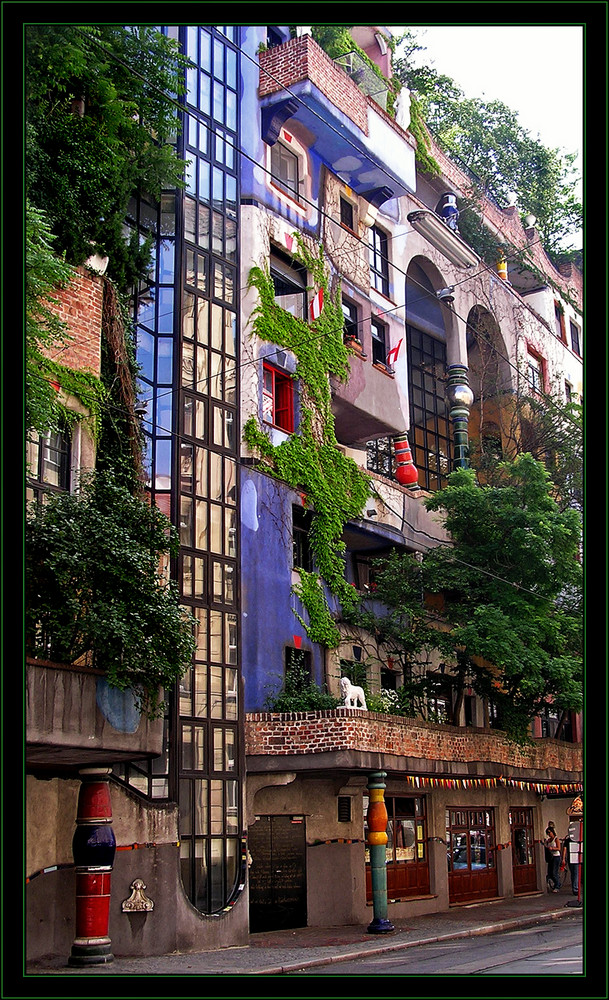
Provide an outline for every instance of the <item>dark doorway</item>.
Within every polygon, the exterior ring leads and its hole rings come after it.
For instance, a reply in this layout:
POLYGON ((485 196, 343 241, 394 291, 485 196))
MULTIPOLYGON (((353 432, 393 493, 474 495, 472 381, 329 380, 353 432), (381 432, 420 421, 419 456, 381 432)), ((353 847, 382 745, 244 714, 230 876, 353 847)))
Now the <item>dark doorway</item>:
POLYGON ((279 929, 306 926, 307 919, 306 898, 305 829, 304 816, 261 815, 248 830, 248 848, 252 860, 249 869, 250 929, 254 933, 279 929))
POLYGON ((513 881, 515 895, 533 892, 537 891, 537 876, 535 858, 533 830, 533 812, 531 808, 511 808, 509 814, 512 846, 513 881))

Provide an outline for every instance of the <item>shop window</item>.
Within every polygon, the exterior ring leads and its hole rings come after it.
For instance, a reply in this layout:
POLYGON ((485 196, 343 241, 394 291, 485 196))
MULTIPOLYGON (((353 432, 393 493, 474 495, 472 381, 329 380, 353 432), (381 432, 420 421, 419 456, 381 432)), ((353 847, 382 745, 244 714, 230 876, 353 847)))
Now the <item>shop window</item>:
POLYGON ((292 433, 294 428, 293 381, 289 375, 265 363, 263 367, 263 421, 288 433, 292 433))
POLYGON ((494 811, 482 809, 448 809, 446 820, 448 853, 447 857, 449 872, 467 871, 474 872, 495 867, 495 844, 494 811))
POLYGON ((387 351, 387 329, 384 324, 375 319, 371 319, 372 351, 372 359, 373 363, 386 367, 387 351))
POLYGON ((312 552, 310 542, 310 530, 312 518, 312 513, 298 506, 292 506, 292 513, 293 541, 293 567, 303 569, 308 572, 312 572, 313 564, 312 552))
POLYGON ((389 294, 389 272, 388 249, 388 235, 376 226, 372 226, 370 230, 370 264, 371 276, 370 280, 371 286, 387 297, 389 294))
MULTIPOLYGON (((425 798, 421 796, 412 797, 385 795, 385 801, 388 815, 386 857, 387 894, 390 899, 397 899, 426 894, 430 891, 425 798)), ((369 848, 366 852, 367 872, 367 899, 371 902, 372 894, 369 861, 369 848)), ((365 812, 368 806, 367 798, 363 797, 365 812)))

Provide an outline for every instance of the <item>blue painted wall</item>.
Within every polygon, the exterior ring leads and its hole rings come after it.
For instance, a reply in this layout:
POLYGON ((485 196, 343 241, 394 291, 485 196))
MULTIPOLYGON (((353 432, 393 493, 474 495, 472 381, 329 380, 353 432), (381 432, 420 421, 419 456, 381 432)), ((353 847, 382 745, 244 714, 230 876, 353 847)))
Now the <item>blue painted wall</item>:
POLYGON ((310 642, 293 609, 306 620, 306 615, 300 601, 292 594, 292 505, 299 503, 299 494, 280 483, 250 467, 242 467, 241 490, 241 555, 242 661, 244 684, 245 711, 263 711, 269 694, 280 692, 283 682, 286 646, 294 647, 294 635, 302 637, 302 649, 310 652, 313 679, 322 686, 324 680, 324 651, 316 644, 310 642))

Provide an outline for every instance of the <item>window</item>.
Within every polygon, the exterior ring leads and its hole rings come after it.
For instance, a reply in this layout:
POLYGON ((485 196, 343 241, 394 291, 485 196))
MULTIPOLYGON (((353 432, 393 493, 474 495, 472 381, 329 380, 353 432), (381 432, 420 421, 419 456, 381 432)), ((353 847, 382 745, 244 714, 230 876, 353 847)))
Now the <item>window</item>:
POLYGON ((452 711, 452 685, 450 679, 442 674, 437 674, 429 673, 428 680, 427 716, 429 721, 447 724, 451 723, 452 711))
POLYGON ((389 296, 389 273, 388 250, 388 239, 386 234, 376 226, 372 226, 370 232, 370 254, 371 286, 378 290, 385 296, 389 296))
POLYGON ((419 473, 419 481, 421 488, 432 491, 441 488, 445 483, 450 470, 450 459, 452 447, 450 426, 446 410, 444 391, 446 375, 446 347, 444 342, 412 326, 407 326, 407 336, 410 402, 410 428, 409 441, 414 463, 419 473))
POLYGON ((293 693, 304 690, 312 681, 311 666, 311 653, 308 651, 291 647, 285 647, 285 688, 293 693))
POLYGON ((273 249, 270 260, 270 272, 274 287, 276 302, 284 309, 296 317, 302 319, 306 317, 306 270, 289 257, 273 249))
POLYGON ((577 354, 581 356, 580 337, 580 333, 579 329, 576 324, 570 321, 570 326, 571 344, 573 351, 577 354))
POLYGON ((527 375, 530 391, 534 393, 541 393, 543 389, 543 367, 541 358, 533 354, 529 353, 527 359, 527 375))
POLYGON ((565 399, 568 404, 573 400, 573 393, 572 386, 569 382, 565 381, 565 399))
POLYGON ((367 469, 385 477, 391 479, 395 479, 395 473, 396 465, 393 439, 390 437, 385 437, 368 442, 366 446, 367 452, 367 469))
MULTIPOLYGON (((427 844, 426 809, 425 797, 409 797, 386 795, 385 800, 388 816, 386 854, 387 895, 391 899, 397 899, 430 893, 430 883, 427 844)), ((369 848, 366 850, 367 874, 367 901, 372 901, 369 848)), ((365 812, 368 806, 367 797, 363 797, 365 812)), ((365 831, 367 839, 367 828, 365 823, 365 831)))
POLYGON ((293 567, 297 568, 301 568, 310 573, 313 568, 313 561, 309 534, 312 518, 311 512, 299 506, 292 506, 293 528, 293 567))
POLYGON ((277 186, 295 200, 299 200, 299 159, 297 155, 278 140, 271 148, 271 173, 272 179, 277 186))
POLYGON ((340 671, 341 677, 347 677, 353 685, 358 686, 365 687, 367 680, 366 665, 360 661, 351 660, 340 658, 340 671))
POLYGON ((26 461, 28 465, 28 499, 37 498, 41 499, 44 492, 67 492, 70 488, 70 440, 67 434, 62 431, 50 433, 42 437, 35 431, 31 431, 27 444, 26 461))
POLYGON ((344 318, 344 340, 359 339, 358 311, 355 305, 343 299, 342 302, 342 307, 344 318))
POLYGON ((386 327, 376 319, 371 319, 372 351, 372 362, 386 367, 387 349, 386 340, 387 338, 386 327))
POLYGON ((352 204, 341 196, 340 199, 340 212, 341 224, 353 231, 354 229, 354 216, 352 204))
POLYGON ((493 809, 460 809, 447 809, 446 815, 447 843, 448 847, 447 854, 449 872, 472 872, 495 867, 495 829, 493 809))
POLYGON ((556 336, 566 343, 564 312, 558 301, 554 303, 555 317, 555 328, 556 336))
POLYGON ((267 48, 271 48, 276 47, 283 44, 283 40, 281 34, 272 26, 267 26, 267 48))
POLYGON ((294 428, 293 407, 293 381, 290 376, 264 363, 263 370, 263 418, 264 422, 272 425, 288 433, 292 433, 294 428))

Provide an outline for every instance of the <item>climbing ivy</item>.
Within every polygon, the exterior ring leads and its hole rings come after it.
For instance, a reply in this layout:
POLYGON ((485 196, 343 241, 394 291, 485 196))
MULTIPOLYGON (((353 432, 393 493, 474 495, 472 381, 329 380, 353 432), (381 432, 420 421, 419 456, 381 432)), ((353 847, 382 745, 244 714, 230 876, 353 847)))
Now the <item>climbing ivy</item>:
POLYGON ((358 594, 344 579, 344 545, 342 534, 348 520, 360 516, 370 492, 370 479, 354 462, 338 450, 331 405, 330 374, 345 383, 349 374, 349 350, 343 342, 343 319, 339 281, 331 293, 321 244, 316 255, 307 247, 299 234, 295 233, 295 256, 311 273, 315 287, 323 291, 323 306, 320 316, 309 324, 282 309, 275 300, 273 283, 268 268, 252 267, 248 284, 258 290, 259 302, 253 313, 253 330, 260 338, 291 350, 298 359, 294 377, 300 380, 301 417, 298 430, 276 447, 253 416, 244 426, 244 439, 250 448, 259 452, 265 469, 290 486, 304 492, 313 515, 310 531, 310 541, 317 573, 300 572, 300 583, 293 588, 310 616, 308 625, 298 616, 313 641, 335 649, 340 639, 320 578, 344 608, 353 606, 358 594))

